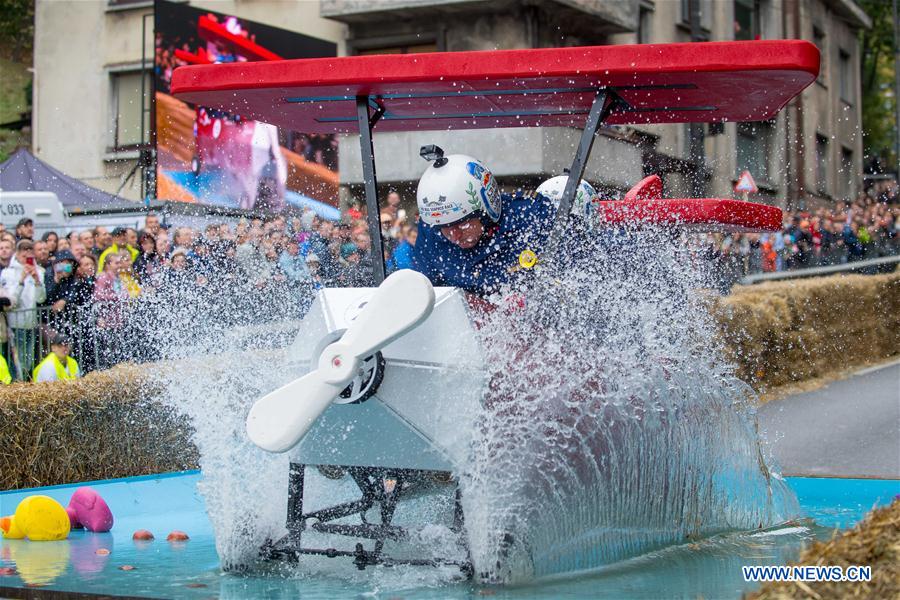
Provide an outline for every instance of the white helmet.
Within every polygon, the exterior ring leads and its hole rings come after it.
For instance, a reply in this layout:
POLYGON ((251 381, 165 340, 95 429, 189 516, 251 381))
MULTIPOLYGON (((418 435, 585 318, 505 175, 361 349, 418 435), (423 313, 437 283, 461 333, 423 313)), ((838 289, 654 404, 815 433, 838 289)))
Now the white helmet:
POLYGON ((499 220, 501 212, 501 195, 497 184, 491 172, 478 160, 466 155, 457 154, 445 156, 438 146, 424 146, 419 153, 427 160, 433 161, 420 179, 417 191, 417 202, 421 220, 431 226, 440 226, 456 222, 476 213, 482 212, 495 223, 499 220))
MULTIPOLYGON (((558 208, 560 203, 569 177, 568 173, 547 179, 537 188, 537 192, 552 201, 554 205, 558 208)), ((591 214, 592 210, 592 204, 599 197, 594 188, 586 181, 582 179, 576 189, 575 197, 573 203, 573 207, 578 207, 580 213, 587 216, 591 214)))

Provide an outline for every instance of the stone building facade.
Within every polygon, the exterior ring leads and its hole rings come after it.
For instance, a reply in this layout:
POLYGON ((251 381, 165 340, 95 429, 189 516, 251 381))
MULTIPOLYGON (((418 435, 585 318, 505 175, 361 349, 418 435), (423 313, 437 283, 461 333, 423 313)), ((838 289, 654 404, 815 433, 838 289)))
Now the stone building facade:
MULTIPOLYGON (((582 0, 547 0, 540 2, 468 0, 321 0, 321 15, 348 25, 347 53, 445 51, 530 48, 587 45, 692 42, 691 1, 699 2, 699 28, 692 37, 709 41, 794 38, 811 40, 822 50, 822 73, 818 80, 771 123, 730 123, 700 127, 702 152, 691 151, 691 127, 686 124, 605 128, 598 138, 585 177, 601 188, 623 191, 647 173, 662 175, 668 195, 689 195, 698 188, 708 195, 730 197, 737 177, 745 169, 752 172, 761 190, 755 199, 793 207, 854 195, 861 179, 862 158, 858 30, 872 25, 863 11, 851 0, 628 0, 613 2, 582 0)), ((437 143, 449 151, 474 154, 492 167, 502 182, 529 187, 569 166, 578 138, 575 129, 552 128, 445 132, 375 133, 376 156, 391 156, 377 166, 381 186, 407 186, 410 191, 423 166, 415 151, 423 143, 437 143)), ((341 180, 353 184, 361 181, 356 140, 347 138, 341 144, 341 180)))
MULTIPOLYGON (((694 149, 688 124, 606 128, 598 137, 585 177, 610 193, 624 190, 649 172, 662 175, 669 195, 690 194, 695 180, 706 195, 731 197, 734 180, 743 169, 751 170, 761 190, 758 199, 792 207, 854 195, 861 179, 862 155, 858 31, 872 23, 852 0, 330 0, 289 2, 277 0, 191 0, 191 6, 227 13, 335 42, 341 54, 477 50, 613 44, 688 42, 692 39, 690 3, 698 1, 699 15, 692 38, 714 40, 800 38, 815 42, 823 52, 821 77, 771 123, 709 125, 694 128, 694 149)), ((142 47, 147 65, 152 64, 152 3, 139 0, 37 0, 35 31, 34 150, 42 159, 96 187, 115 192, 135 165, 143 118, 146 141, 150 113, 140 114, 142 47)), ((487 162, 505 185, 529 187, 569 166, 580 132, 571 128, 375 133, 380 186, 399 187, 409 199, 425 165, 418 156, 419 146, 434 142, 449 151, 473 154, 487 162)), ((351 136, 340 141, 341 180, 351 188, 361 183, 358 140, 351 136)), ((122 187, 122 196, 139 198, 139 175, 122 187)))

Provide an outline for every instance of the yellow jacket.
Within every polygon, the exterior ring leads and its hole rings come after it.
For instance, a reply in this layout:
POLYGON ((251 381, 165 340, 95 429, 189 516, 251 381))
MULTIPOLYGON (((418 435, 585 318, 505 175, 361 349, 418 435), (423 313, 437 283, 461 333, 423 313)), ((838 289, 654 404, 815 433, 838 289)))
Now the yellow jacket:
POLYGON ((12 380, 11 375, 9 371, 8 365, 4 357, 0 354, 0 384, 10 384, 12 380))
MULTIPOLYGON (((111 253, 118 253, 121 249, 114 243, 104 250, 99 256, 98 261, 97 274, 102 273, 106 258, 111 253)), ((132 261, 136 260, 139 254, 139 251, 131 246, 126 244, 126 248, 131 255, 132 261)))
POLYGON ((77 362, 71 357, 67 357, 67 365, 64 367, 58 357, 52 351, 48 356, 41 361, 33 370, 33 381, 52 381, 73 380, 81 376, 77 362))

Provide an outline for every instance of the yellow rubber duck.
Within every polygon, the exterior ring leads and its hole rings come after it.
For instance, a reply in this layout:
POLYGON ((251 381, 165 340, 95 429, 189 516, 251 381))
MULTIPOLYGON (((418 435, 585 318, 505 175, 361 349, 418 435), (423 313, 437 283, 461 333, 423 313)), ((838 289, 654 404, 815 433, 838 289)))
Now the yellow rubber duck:
POLYGON ((41 495, 34 495, 26 498, 20 502, 12 516, 0 518, 0 528, 4 538, 13 539, 20 539, 27 538, 32 541, 55 541, 67 539, 71 526, 69 516, 60 503, 50 497, 41 495))

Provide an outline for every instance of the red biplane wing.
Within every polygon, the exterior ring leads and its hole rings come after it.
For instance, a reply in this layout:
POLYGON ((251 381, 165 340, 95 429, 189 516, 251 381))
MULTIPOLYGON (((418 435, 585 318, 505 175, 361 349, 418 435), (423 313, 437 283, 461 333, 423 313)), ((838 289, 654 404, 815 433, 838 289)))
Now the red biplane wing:
POLYGON ((666 199, 658 198, 645 201, 605 201, 598 204, 600 221, 611 225, 624 224, 672 225, 687 229, 727 231, 733 232, 776 231, 782 228, 782 210, 778 207, 732 199, 704 198, 666 199))
POLYGON ((663 184, 658 175, 650 175, 639 182, 619 201, 601 201, 596 204, 600 222, 612 225, 626 224, 673 225, 686 229, 714 230, 736 232, 771 231, 780 229, 782 225, 782 212, 779 208, 767 205, 731 199, 705 198, 662 198, 663 184))
POLYGON ((773 117, 788 101, 818 77, 819 52, 812 43, 796 40, 635 45, 341 57, 182 67, 174 71, 171 89, 178 98, 308 133, 357 133, 356 96, 366 95, 386 110, 376 129, 380 131, 460 129, 532 126, 582 126, 597 89, 611 86, 628 105, 610 116, 606 123, 627 124, 764 120, 773 117))

